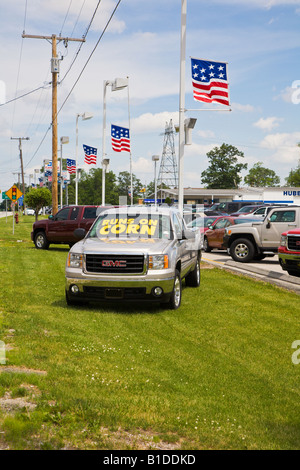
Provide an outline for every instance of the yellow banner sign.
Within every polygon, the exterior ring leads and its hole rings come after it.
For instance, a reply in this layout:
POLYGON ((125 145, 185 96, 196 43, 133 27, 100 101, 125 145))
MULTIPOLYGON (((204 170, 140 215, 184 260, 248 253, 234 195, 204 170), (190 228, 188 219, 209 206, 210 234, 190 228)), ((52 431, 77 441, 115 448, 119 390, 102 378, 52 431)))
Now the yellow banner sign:
POLYGON ((157 228, 158 220, 154 220, 146 218, 137 221, 133 218, 128 218, 103 219, 101 224, 99 228, 99 235, 101 236, 105 235, 106 236, 110 235, 114 236, 119 235, 142 235, 154 237, 157 228))

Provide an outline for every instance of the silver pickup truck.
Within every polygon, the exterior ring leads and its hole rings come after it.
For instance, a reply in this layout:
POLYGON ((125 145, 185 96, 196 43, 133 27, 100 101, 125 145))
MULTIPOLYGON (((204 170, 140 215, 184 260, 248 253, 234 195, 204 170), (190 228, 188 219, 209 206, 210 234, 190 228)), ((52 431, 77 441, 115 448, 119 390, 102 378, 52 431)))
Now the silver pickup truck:
POLYGON ((187 229, 185 223, 178 210, 170 208, 150 208, 134 206, 122 208, 105 210, 97 219, 87 234, 84 229, 76 229, 75 233, 79 240, 69 252, 66 264, 66 300, 69 306, 82 302, 97 301, 141 301, 148 300, 168 305, 172 309, 176 309, 181 305, 182 285, 183 277, 187 286, 196 287, 200 286, 200 264, 201 256, 200 243, 197 234, 187 229))

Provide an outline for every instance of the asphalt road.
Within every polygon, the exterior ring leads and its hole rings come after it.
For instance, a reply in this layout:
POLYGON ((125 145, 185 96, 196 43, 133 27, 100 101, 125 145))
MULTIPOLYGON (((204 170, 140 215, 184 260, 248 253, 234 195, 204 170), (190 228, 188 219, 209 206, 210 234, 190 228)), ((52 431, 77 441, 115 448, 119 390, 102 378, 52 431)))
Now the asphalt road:
MULTIPOLYGON (((4 211, 0 211, 0 218, 6 217, 6 212, 4 211)), ((7 212, 7 216, 11 216, 12 214, 12 212, 7 212)))
POLYGON ((278 260, 278 256, 268 257, 261 261, 254 261, 247 263, 236 262, 228 255, 226 251, 219 250, 215 250, 209 253, 202 252, 202 261, 209 263, 218 267, 224 269, 239 273, 265 281, 295 292, 300 296, 300 278, 295 276, 291 276, 280 267, 278 260))

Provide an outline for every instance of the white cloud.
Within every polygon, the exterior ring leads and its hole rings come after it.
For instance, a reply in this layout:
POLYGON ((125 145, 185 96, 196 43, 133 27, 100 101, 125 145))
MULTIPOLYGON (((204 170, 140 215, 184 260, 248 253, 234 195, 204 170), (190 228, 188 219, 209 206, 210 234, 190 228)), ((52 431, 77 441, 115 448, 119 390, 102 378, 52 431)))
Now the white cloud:
POLYGON ((198 132, 197 130, 197 135, 198 135, 203 138, 205 139, 207 138, 211 138, 215 137, 215 133, 213 131, 209 130, 199 130, 198 132))
POLYGON ((227 4, 241 6, 245 6, 248 8, 252 8, 269 9, 273 7, 282 5, 284 6, 291 5, 291 6, 295 5, 300 5, 300 0, 251 0, 251 2, 248 1, 250 0, 211 0, 215 3, 227 4))
POLYGON ((284 119, 275 117, 270 117, 268 118, 261 118, 256 122, 253 124, 254 126, 259 128, 262 130, 266 131, 270 131, 275 128, 279 126, 279 123, 284 119))
POLYGON ((234 111, 247 112, 245 113, 252 112, 255 110, 254 106, 253 106, 249 104, 245 105, 238 103, 232 103, 231 106, 232 110, 234 111))
POLYGON ((178 116, 178 112, 171 112, 165 111, 163 112, 154 114, 148 113, 143 114, 138 117, 131 120, 131 127, 132 131, 136 134, 155 131, 159 132, 163 132, 167 123, 167 126, 172 118, 173 125, 178 124, 179 117, 178 116))
POLYGON ((300 150, 298 144, 300 141, 300 132, 295 132, 293 133, 283 133, 269 134, 261 141, 260 146, 265 149, 268 149, 272 151, 272 160, 280 163, 284 166, 288 163, 296 165, 299 159, 300 155, 300 150))

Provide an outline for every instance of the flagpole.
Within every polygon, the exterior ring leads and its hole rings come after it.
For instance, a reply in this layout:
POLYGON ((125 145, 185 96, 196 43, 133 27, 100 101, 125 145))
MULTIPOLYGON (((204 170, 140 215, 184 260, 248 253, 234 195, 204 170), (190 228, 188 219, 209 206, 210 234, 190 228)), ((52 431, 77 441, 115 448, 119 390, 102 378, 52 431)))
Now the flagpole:
POLYGON ((76 162, 75 183, 75 205, 78 205, 78 119, 80 115, 81 114, 77 114, 76 117, 76 162))
POLYGON ((129 89, 129 77, 127 77, 128 83, 127 87, 128 93, 128 114, 129 128, 130 146, 130 175, 131 193, 131 205, 133 205, 133 185, 132 166, 132 162, 131 143, 131 138, 130 119, 130 108, 129 89))
POLYGON ((180 56, 180 89, 179 112, 179 147, 178 182, 178 207, 182 214, 183 210, 184 197, 183 190, 183 179, 184 169, 183 165, 184 157, 184 146, 185 142, 184 129, 185 98, 185 71, 186 39, 186 26, 187 4, 187 0, 182 0, 181 11, 181 33, 180 56))
POLYGON ((104 162, 106 150, 106 88, 109 83, 110 85, 110 81, 105 80, 103 84, 103 127, 102 148, 102 202, 101 206, 105 206, 105 173, 104 162))

